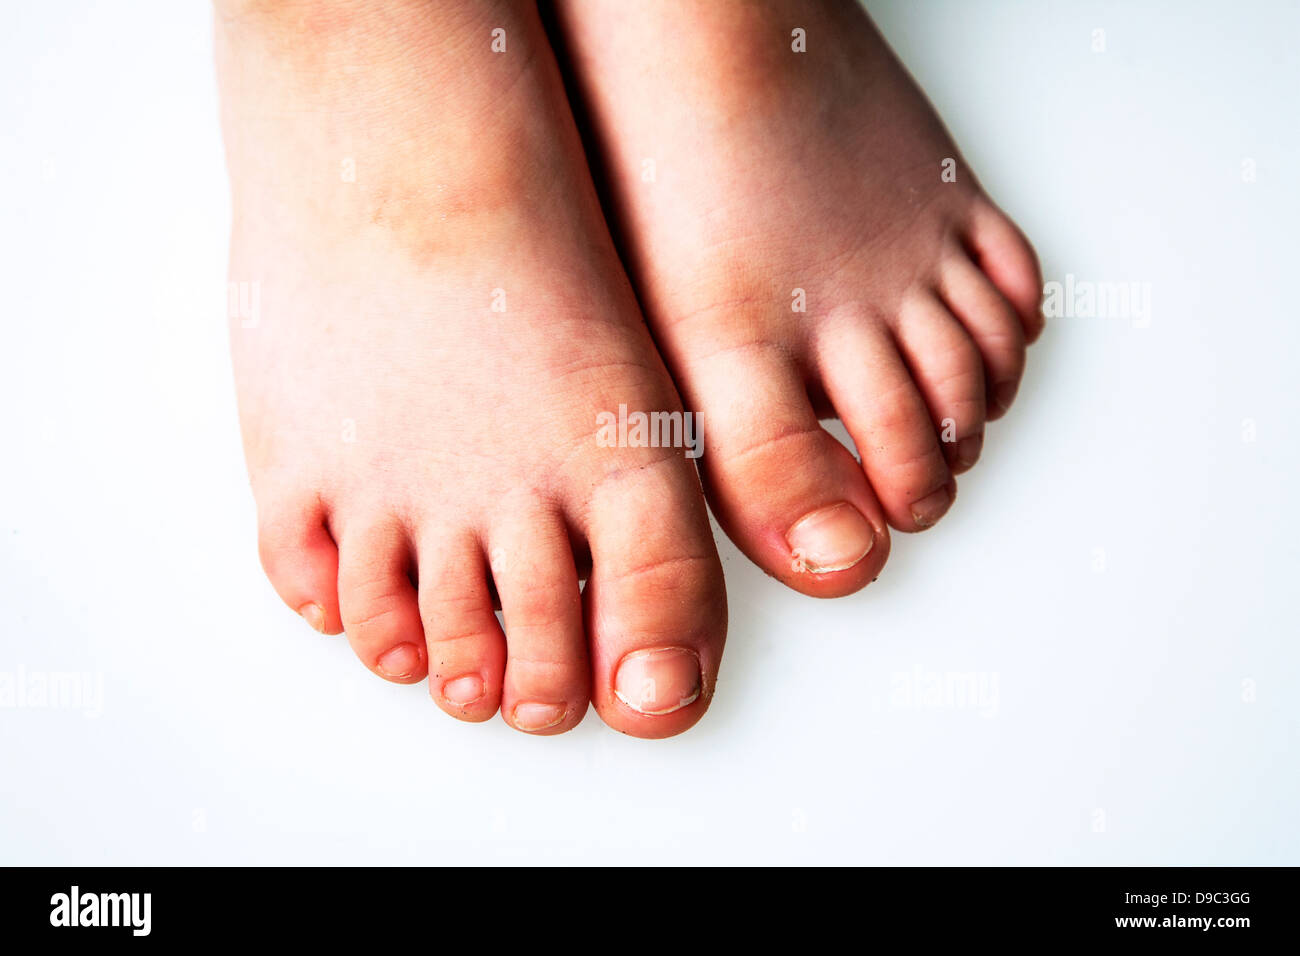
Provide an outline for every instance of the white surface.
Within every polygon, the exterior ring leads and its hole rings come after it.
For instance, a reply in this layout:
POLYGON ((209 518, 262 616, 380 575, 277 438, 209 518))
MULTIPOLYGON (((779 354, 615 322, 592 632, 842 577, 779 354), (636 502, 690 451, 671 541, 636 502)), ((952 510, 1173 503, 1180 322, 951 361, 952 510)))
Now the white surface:
POLYGON ((854 598, 819 603, 779 588, 724 543, 733 619, 716 705, 698 728, 667 743, 624 739, 594 717, 564 738, 528 739, 498 722, 464 726, 439 713, 420 687, 396 688, 365 674, 342 640, 317 637, 280 604, 259 570, 233 405, 223 320, 227 195, 216 121, 207 5, 160 2, 7 4, 0 39, 0 262, 5 292, 0 377, 0 675, 85 671, 103 680, 102 711, 0 707, 0 863, 406 862, 473 864, 497 861, 998 863, 1299 863, 1297 741, 1297 347, 1299 9, 1295 4, 1131 3, 872 3, 880 25, 934 99, 985 184, 1037 242, 1048 277, 1151 283, 1152 321, 1060 319, 1033 350, 1026 385, 1010 417, 990 427, 987 453, 939 529, 897 541, 882 579, 854 598), (898 693, 917 674, 985 674, 985 699, 972 707, 908 706, 898 693), (1093 28, 1106 30, 1106 52, 1091 52, 1093 28))

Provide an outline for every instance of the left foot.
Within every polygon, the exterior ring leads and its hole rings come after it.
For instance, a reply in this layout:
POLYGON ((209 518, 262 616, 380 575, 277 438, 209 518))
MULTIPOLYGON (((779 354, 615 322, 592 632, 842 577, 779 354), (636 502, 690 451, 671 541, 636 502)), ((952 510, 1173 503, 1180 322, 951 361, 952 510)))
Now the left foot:
POLYGON ((817 596, 848 594, 874 579, 888 555, 888 524, 907 532, 931 526, 947 511, 956 492, 954 476, 975 464, 987 421, 1003 414, 1018 388, 1027 343, 1039 334, 1041 278, 1033 251, 1017 229, 985 196, 934 112, 854 0, 822 4, 685 0, 630 5, 618 0, 559 0, 555 29, 590 128, 590 144, 625 258, 656 340, 688 406, 703 412, 710 442, 701 461, 711 504, 725 530, 756 563, 797 590, 817 596), (861 464, 819 424, 829 414, 842 418, 861 455, 861 464))
POLYGON ((576 727, 591 702, 611 728, 652 739, 682 732, 701 718, 713 693, 727 623, 724 585, 695 468, 680 449, 601 441, 600 423, 617 408, 680 417, 677 395, 647 333, 603 221, 557 69, 535 7, 505 0, 262 3, 231 0, 216 9, 217 58, 232 195, 231 277, 257 286, 258 315, 231 322, 234 371, 264 567, 281 597, 318 631, 346 634, 363 665, 396 684, 425 680, 436 704, 456 719, 483 722, 498 712, 517 730, 550 736, 576 727), (497 27, 510 37, 504 55, 488 46, 497 27))

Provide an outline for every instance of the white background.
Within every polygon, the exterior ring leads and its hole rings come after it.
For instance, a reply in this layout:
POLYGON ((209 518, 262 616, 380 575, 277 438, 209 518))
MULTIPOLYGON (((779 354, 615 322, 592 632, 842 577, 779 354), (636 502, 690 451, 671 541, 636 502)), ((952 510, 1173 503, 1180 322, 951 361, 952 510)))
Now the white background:
POLYGON ((919 537, 899 535, 881 580, 853 598, 821 603, 780 588, 723 543, 733 619, 716 702, 700 726, 673 741, 643 742, 610 732, 592 712, 573 734, 543 739, 446 718, 419 687, 392 687, 365 673, 341 638, 318 637, 280 604, 259 570, 224 337, 227 192, 220 147, 206 3, 6 3, 0 33, 0 328, 0 675, 82 671, 103 679, 101 711, 0 707, 0 863, 484 862, 1299 863, 1297 759, 1297 386, 1300 10, 1294 3, 871 3, 882 29, 931 95, 987 187, 1037 242, 1048 278, 1151 283, 1152 321, 1059 319, 1033 349, 1026 384, 1010 416, 990 428, 985 456, 940 527, 919 537), (954 706, 902 694, 945 675, 983 675, 985 698, 954 706), (1092 51, 1094 28, 1105 29, 1105 52, 1092 51))

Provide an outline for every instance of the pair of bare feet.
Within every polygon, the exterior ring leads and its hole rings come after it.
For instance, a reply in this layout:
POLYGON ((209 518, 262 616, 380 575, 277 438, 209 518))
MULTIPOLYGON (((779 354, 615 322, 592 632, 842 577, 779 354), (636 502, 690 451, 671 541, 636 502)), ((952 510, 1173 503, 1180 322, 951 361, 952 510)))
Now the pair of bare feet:
POLYGON ((855 592, 878 575, 889 553, 889 528, 912 532, 935 524, 953 502, 956 476, 977 461, 986 425, 1011 404, 1039 318, 1040 279, 1032 248, 982 192, 934 113, 853 0, 819 4, 717 0, 561 0, 542 15, 526 0, 218 1, 217 54, 233 200, 231 281, 255 284, 258 316, 232 320, 234 366, 263 563, 279 595, 322 633, 344 632, 368 669, 398 684, 424 680, 441 709, 466 721, 502 716, 520 731, 553 735, 576 726, 591 703, 612 728, 640 737, 672 736, 699 720, 714 690, 727 620, 722 572, 706 516, 706 496, 725 532, 765 571, 798 591, 823 598, 855 592), (692 412, 702 430, 703 456, 597 434, 622 405, 627 412, 692 412), (840 416, 862 456, 860 462, 818 423, 840 416), (585 150, 573 113, 589 126, 585 150))

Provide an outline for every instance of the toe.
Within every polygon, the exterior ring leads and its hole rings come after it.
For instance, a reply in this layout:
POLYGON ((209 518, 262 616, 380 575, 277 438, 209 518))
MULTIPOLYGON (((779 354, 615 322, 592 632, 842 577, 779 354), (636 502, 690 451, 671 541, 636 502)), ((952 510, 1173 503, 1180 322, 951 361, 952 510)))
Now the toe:
POLYGON ((978 458, 982 448, 986 409, 986 394, 981 356, 972 339, 962 326, 933 294, 923 293, 908 300, 900 313, 895 338, 930 412, 944 455, 953 473, 958 475, 970 468, 978 458))
POLYGON ((584 593, 584 611, 592 658, 592 700, 602 719, 614 729, 637 737, 660 738, 680 733, 699 721, 713 695, 725 635, 727 611, 721 567, 710 533, 698 483, 687 460, 673 456, 645 466, 611 474, 598 484, 587 510, 584 530, 591 548, 593 570, 584 593))
POLYGON ((422 679, 427 671, 424 641, 415 589, 411 579, 412 566, 409 543, 403 530, 397 524, 381 523, 354 530, 344 529, 340 544, 339 593, 342 620, 349 642, 359 659, 377 675, 397 683, 413 683, 422 679))
POLYGON ((566 526, 559 514, 542 512, 506 517, 492 530, 489 557, 492 576, 501 601, 508 651, 501 708, 504 719, 519 731, 542 734, 560 733, 578 725, 587 710, 590 681, 590 666, 583 626, 579 582, 566 526))
POLYGON ((988 420, 994 420, 1005 414, 1016 394, 1025 364, 1025 329, 1011 304, 986 275, 962 252, 952 252, 940 269, 939 292, 945 304, 960 321, 977 345, 984 363, 988 420))
POLYGON ((429 666, 429 692, 436 704, 448 714, 462 720, 478 722, 490 719, 497 711, 501 698, 506 650, 505 638, 495 612, 488 582, 488 570, 479 541, 467 532, 442 532, 422 531, 419 552, 419 606, 424 628, 429 666))
POLYGON ((981 201, 976 207, 968 229, 966 240, 976 263, 1013 307, 1022 323, 1027 343, 1035 341, 1045 325, 1041 307, 1043 284, 1040 265, 1033 248, 1015 224, 990 203, 981 201))
POLYGON ((335 543, 325 524, 325 516, 315 495, 295 500, 287 500, 259 507, 258 547, 262 565, 272 585, 283 600, 317 631, 327 634, 339 634, 343 629, 339 611, 337 590, 339 557, 335 543))
POLYGON ((703 470, 709 498, 720 523, 732 539, 761 568, 794 589, 816 597, 840 596, 861 589, 878 575, 888 555, 889 541, 884 515, 857 461, 848 449, 822 428, 810 401, 803 376, 790 357, 776 349, 757 346, 727 350, 691 360, 689 397, 693 407, 705 409, 703 470))
POLYGON ((924 401, 888 330, 880 323, 846 315, 818 342, 818 359, 826 393, 857 447, 865 472, 891 523, 902 531, 917 531, 934 525, 947 511, 955 495, 955 485, 924 401))

